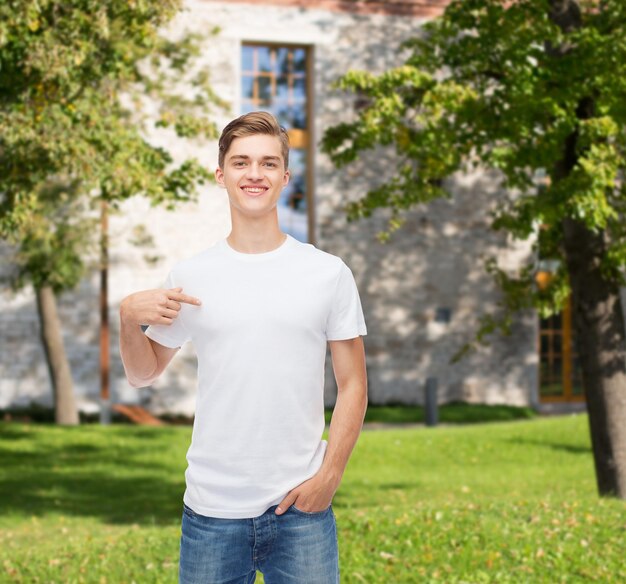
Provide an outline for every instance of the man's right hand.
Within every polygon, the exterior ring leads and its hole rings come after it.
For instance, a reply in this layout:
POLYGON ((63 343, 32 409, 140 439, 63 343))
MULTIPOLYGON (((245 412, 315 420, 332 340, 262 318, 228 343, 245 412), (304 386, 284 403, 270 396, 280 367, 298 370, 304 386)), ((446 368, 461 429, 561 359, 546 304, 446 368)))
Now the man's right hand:
POLYGON ((141 291, 131 294, 123 299, 120 304, 120 316, 123 321, 129 324, 144 325, 171 325, 180 312, 181 302, 199 306, 202 302, 197 298, 182 293, 182 287, 168 289, 156 289, 141 291))

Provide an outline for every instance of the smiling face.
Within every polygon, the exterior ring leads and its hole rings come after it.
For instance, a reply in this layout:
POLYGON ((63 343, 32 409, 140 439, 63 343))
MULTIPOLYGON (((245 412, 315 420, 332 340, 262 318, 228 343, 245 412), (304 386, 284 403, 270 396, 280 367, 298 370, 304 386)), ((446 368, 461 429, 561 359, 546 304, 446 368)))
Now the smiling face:
POLYGON ((215 175, 218 184, 227 190, 232 212, 256 217, 275 211, 282 190, 289 183, 290 171, 284 169, 284 163, 281 152, 281 143, 278 137, 264 134, 255 134, 234 139, 225 155, 223 168, 216 168, 215 175))

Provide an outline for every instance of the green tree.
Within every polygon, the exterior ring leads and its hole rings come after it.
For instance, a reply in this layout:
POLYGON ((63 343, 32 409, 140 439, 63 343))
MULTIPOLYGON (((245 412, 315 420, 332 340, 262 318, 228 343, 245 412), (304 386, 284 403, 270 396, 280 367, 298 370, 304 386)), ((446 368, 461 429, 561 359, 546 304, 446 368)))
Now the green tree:
POLYGON ((43 340, 51 374, 57 423, 78 423, 72 387, 56 311, 56 295, 75 286, 84 272, 86 257, 97 233, 92 219, 103 200, 115 211, 129 196, 142 195, 169 208, 196 195, 196 187, 213 177, 195 157, 176 162, 172 152, 149 142, 151 128, 168 128, 181 138, 214 139, 219 135, 211 119, 214 111, 228 109, 228 105, 212 92, 207 69, 197 65, 203 42, 218 29, 171 40, 162 33, 181 8, 179 0, 135 2, 124 0, 18 0, 0 5, 0 236, 16 250, 13 288, 19 288, 30 282, 35 288, 41 320, 43 340))
POLYGON ((70 367, 64 348, 59 317, 57 311, 56 297, 65 290, 75 287, 80 281, 86 270, 85 258, 90 252, 93 245, 93 234, 98 222, 89 219, 86 197, 77 197, 72 185, 51 181, 40 192, 38 199, 38 211, 31 214, 29 220, 23 223, 12 254, 6 253, 12 267, 8 279, 11 287, 17 291, 32 283, 35 292, 41 337, 52 387, 56 422, 60 424, 78 424, 79 418, 74 394, 70 367))
POLYGON ((516 275, 503 272, 492 257, 486 266, 504 291, 500 316, 483 315, 476 338, 455 355, 456 360, 494 331, 509 332, 514 312, 534 306, 544 317, 561 309, 571 290, 576 334, 579 339, 583 381, 587 402, 599 494, 626 498, 626 348, 623 311, 619 291, 625 283, 626 245, 624 173, 626 138, 626 5, 620 0, 518 0, 509 4, 496 0, 464 0, 450 3, 442 16, 426 24, 421 35, 402 44, 408 55, 401 65, 378 76, 361 71, 350 71, 334 86, 360 94, 364 105, 352 123, 342 123, 325 131, 321 147, 339 167, 355 160, 361 151, 383 144, 396 149, 397 173, 393 179, 346 206, 349 221, 369 216, 379 207, 393 210, 388 229, 378 235, 383 242, 403 225, 403 210, 448 195, 443 180, 454 172, 478 167, 499 170, 503 188, 518 195, 501 199, 491 217, 493 229, 504 230, 523 241, 531 238, 536 251, 538 228, 542 226, 542 243, 561 262, 546 290, 539 289, 534 282, 535 264, 524 265, 516 275), (540 189, 536 176, 545 172, 549 179, 540 189))

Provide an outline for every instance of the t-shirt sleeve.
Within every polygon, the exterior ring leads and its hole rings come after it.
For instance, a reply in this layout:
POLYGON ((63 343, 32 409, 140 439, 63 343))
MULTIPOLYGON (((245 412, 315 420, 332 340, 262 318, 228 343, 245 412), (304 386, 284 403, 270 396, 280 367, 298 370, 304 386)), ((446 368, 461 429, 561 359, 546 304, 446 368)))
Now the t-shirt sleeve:
MULTIPOLYGON (((190 339, 189 335, 183 323, 180 314, 173 320, 172 325, 149 325, 144 334, 156 342, 168 348, 177 348, 181 346, 190 339)), ((161 288, 168 289, 176 287, 174 281, 172 272, 170 271, 165 280, 161 288)))
POLYGON ((327 340, 344 340, 367 334, 367 330, 359 294, 353 274, 349 267, 342 261, 339 275, 333 297, 331 309, 327 320, 326 333, 327 340))

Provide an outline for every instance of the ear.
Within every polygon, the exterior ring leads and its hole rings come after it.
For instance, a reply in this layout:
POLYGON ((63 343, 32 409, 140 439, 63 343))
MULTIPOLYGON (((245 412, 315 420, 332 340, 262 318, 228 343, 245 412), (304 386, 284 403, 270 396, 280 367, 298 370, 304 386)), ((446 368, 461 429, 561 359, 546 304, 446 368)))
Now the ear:
POLYGON ((225 188, 224 178, 224 174, 221 168, 217 167, 215 171, 215 178, 218 184, 221 188, 225 188))
POLYGON ((290 177, 290 170, 286 170, 284 174, 283 181, 283 185, 284 187, 288 185, 290 177))

